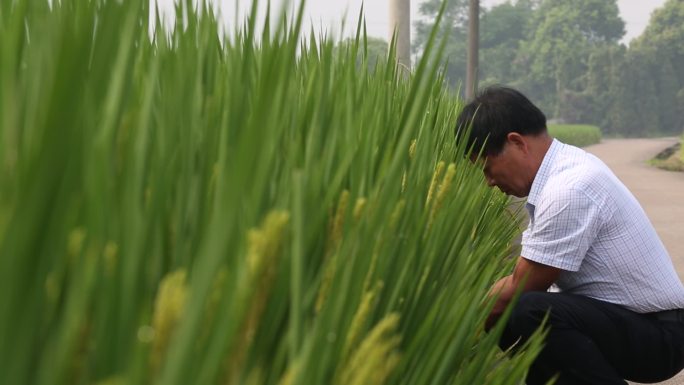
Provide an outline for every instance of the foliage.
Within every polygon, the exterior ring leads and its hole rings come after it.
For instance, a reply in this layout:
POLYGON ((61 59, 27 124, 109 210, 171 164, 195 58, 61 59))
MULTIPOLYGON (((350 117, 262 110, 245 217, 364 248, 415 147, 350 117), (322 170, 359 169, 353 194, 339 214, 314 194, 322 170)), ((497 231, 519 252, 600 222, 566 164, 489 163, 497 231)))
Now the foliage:
MULTIPOLYGON (((531 0, 520 0, 514 3, 507 2, 483 11, 480 23, 481 34, 479 76, 483 85, 502 82, 500 79, 515 79, 521 77, 523 71, 513 64, 518 60, 518 52, 520 44, 529 33, 535 2, 531 0)), ((513 80, 513 84, 520 83, 513 80)))
MULTIPOLYGON (((520 0, 514 3, 507 2, 496 6, 490 9, 481 8, 480 19, 480 64, 478 70, 478 75, 484 84, 497 82, 501 79, 510 79, 519 74, 511 63, 515 60, 519 43, 527 35, 535 0, 520 0)), ((444 24, 443 33, 449 37, 445 51, 445 56, 448 61, 446 77, 452 86, 459 88, 465 76, 467 49, 467 31, 468 1, 464 0, 448 1, 447 11, 444 16, 446 20, 444 24)), ((416 23, 416 35, 414 39, 414 51, 419 52, 428 40, 432 26, 442 0, 427 0, 421 3, 419 11, 422 16, 416 23)))
POLYGON ((366 44, 366 48, 367 52, 366 57, 366 61, 369 69, 373 70, 377 64, 382 65, 386 62, 388 56, 389 48, 388 43, 384 40, 379 38, 367 37, 366 44))
POLYGON ((554 116, 566 120, 564 109, 570 106, 578 99, 570 97, 573 93, 582 91, 586 82, 584 75, 587 70, 587 64, 592 48, 608 43, 616 43, 624 33, 624 22, 620 19, 616 0, 585 0, 569 2, 558 0, 543 0, 535 11, 531 22, 534 28, 520 53, 521 64, 526 68, 525 90, 533 98, 540 101, 542 108, 554 116))
POLYGON ((662 7, 655 10, 652 15, 650 21, 643 34, 634 42, 637 47, 642 48, 649 46, 657 49, 660 54, 662 55, 660 59, 672 63, 680 84, 684 83, 684 26, 681 21, 684 20, 684 4, 678 0, 668 0, 662 7))
POLYGON ((449 34, 463 32, 463 28, 467 26, 468 12, 468 0, 457 0, 446 2, 438 0, 427 0, 420 3, 419 8, 419 13, 428 19, 418 19, 415 26, 417 32, 416 39, 412 40, 417 43, 415 47, 424 48, 430 37, 434 25, 435 17, 439 14, 442 7, 446 7, 443 14, 444 21, 442 25, 443 30, 449 34))
POLYGON ((643 71, 643 77, 651 77, 654 84, 655 91, 658 98, 654 104, 654 108, 659 120, 659 125, 662 131, 669 134, 678 133, 684 130, 684 2, 677 0, 670 0, 652 14, 650 22, 643 34, 630 47, 636 54, 647 56, 650 60, 639 70, 643 71))
POLYGON ((409 79, 399 75, 391 60, 371 71, 355 63, 359 53, 368 50, 364 37, 343 44, 342 54, 336 54, 334 41, 298 40, 302 11, 294 22, 282 17, 257 32, 254 16, 224 37, 210 8, 193 9, 189 0, 177 8, 176 30, 150 32, 148 1, 66 0, 51 2, 17 0, 0 5, 0 355, 2 384, 332 384, 443 384, 518 384, 540 346, 538 338, 520 354, 507 358, 496 346, 500 328, 486 335, 481 328, 491 303, 484 301, 489 285, 512 266, 505 258, 517 227, 506 214, 506 197, 485 185, 480 169, 470 163, 452 131, 461 101, 443 88, 437 61, 425 56, 409 79))
MULTIPOLYGON (((667 1, 663 7, 655 11, 645 32, 637 39, 632 42, 628 50, 612 50, 615 54, 610 62, 605 63, 612 80, 603 93, 595 95, 595 100, 602 98, 607 106, 608 113, 600 123, 607 133, 614 133, 630 136, 644 136, 662 134, 677 134, 684 128, 684 46, 674 41, 680 38, 684 40, 684 29, 680 28, 684 21, 684 5, 679 1, 667 1)), ((595 121, 599 122, 600 111, 595 111, 595 121)))
POLYGON ((601 139, 601 132, 598 127, 589 125, 570 125, 550 124, 548 128, 550 135, 564 143, 580 147, 588 146, 589 145, 599 143, 601 139))
MULTIPOLYGON (((460 88, 460 81, 465 78, 466 64, 467 38, 468 0, 454 0, 445 3, 444 21, 440 30, 441 35, 448 38, 444 52, 444 58, 449 64, 446 69, 446 79, 453 86, 460 88)), ((441 0, 427 0, 419 4, 419 13, 423 16, 415 22, 415 34, 412 38, 412 50, 417 53, 421 53, 429 40, 434 26, 434 22, 444 1, 441 0)))
POLYGON ((616 61, 616 67, 612 69, 617 72, 617 80, 614 85, 615 87, 608 91, 613 95, 612 106, 607 124, 608 128, 607 132, 620 134, 628 136, 650 136, 659 131, 660 126, 659 111, 658 107, 659 101, 656 79, 657 73, 646 73, 643 68, 648 68, 653 61, 658 59, 646 53, 633 50, 628 50, 624 55, 621 61, 616 61))
MULTIPOLYGON (((389 52, 389 44, 384 40, 380 38, 370 37, 366 37, 364 49, 364 52, 359 52, 356 61, 358 65, 364 64, 368 67, 369 71, 373 71, 378 66, 385 66, 387 61, 389 52)), ((335 54, 338 55, 345 55, 345 51, 349 45, 354 44, 355 40, 353 37, 337 44, 335 54)))
MULTIPOLYGON (((654 12, 648 26, 642 35, 627 47, 618 43, 624 32, 624 23, 619 17, 616 1, 586 0, 571 2, 556 0, 512 0, 481 11, 481 43, 479 76, 481 85, 498 83, 511 85, 523 91, 550 117, 562 122, 598 125, 607 135, 636 136, 670 135, 680 133, 684 127, 684 28, 684 3, 678 0, 670 0, 654 12)), ((453 19, 455 43, 447 47, 449 58, 448 77, 452 85, 458 86, 465 77, 466 39, 465 20, 462 16, 467 8, 466 2, 459 1, 453 6, 461 10, 453 13, 461 17, 453 19)), ((422 8, 425 21, 431 19, 440 0, 425 0, 432 6, 422 8)), ((427 34, 418 30, 416 41, 418 45, 424 44, 427 34)), ((429 31, 429 25, 421 25, 422 30, 429 31)))
POLYGON ((662 151, 649 161, 650 165, 669 171, 673 171, 684 172, 684 159, 682 159, 682 146, 680 142, 662 151))

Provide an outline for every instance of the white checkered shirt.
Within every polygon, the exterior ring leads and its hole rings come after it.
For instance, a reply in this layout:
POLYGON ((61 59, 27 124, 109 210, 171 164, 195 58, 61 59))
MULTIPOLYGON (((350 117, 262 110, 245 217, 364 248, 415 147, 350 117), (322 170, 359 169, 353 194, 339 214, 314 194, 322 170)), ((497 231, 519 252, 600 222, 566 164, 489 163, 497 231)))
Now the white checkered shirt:
POLYGON ((554 140, 535 177, 526 206, 530 216, 530 223, 523 235, 521 255, 526 259, 562 269, 556 284, 561 291, 578 294, 621 305, 631 310, 642 313, 684 308, 684 287, 678 277, 667 252, 642 208, 631 193, 601 160, 583 150, 554 140))

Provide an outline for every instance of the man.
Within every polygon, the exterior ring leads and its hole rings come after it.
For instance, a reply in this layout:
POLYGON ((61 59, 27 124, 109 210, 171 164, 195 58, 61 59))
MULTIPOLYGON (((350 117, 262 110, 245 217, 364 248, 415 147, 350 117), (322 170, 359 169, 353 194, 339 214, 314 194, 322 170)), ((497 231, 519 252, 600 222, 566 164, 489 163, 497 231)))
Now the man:
POLYGON ((481 148, 486 182, 507 194, 527 198, 526 208, 530 215, 530 223, 523 235, 521 254, 512 273, 494 284, 490 294, 497 299, 486 326, 491 328, 521 287, 522 293, 507 322, 499 344, 504 349, 520 344, 540 326, 548 312, 548 333, 543 350, 529 370, 527 384, 544 384, 558 374, 557 384, 626 384, 625 379, 640 382, 657 382, 675 376, 684 366, 684 288, 660 239, 634 196, 599 159, 578 148, 561 143, 548 135, 545 115, 517 90, 498 86, 485 89, 464 107, 457 124, 457 132, 471 126, 469 142, 477 153, 481 148), (555 283, 561 292, 546 292, 555 283))

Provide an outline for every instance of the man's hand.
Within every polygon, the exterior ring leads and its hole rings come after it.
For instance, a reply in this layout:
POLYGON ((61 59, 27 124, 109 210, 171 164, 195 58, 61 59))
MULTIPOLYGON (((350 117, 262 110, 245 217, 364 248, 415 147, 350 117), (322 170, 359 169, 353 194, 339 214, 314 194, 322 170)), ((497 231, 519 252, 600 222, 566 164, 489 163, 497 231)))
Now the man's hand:
POLYGON ((497 297, 496 302, 485 324, 485 329, 488 330, 493 326, 504 311, 518 290, 522 292, 535 291, 546 291, 556 280, 560 274, 561 270, 557 268, 530 261, 521 256, 518 260, 512 274, 505 277, 496 282, 490 290, 489 296, 497 297))

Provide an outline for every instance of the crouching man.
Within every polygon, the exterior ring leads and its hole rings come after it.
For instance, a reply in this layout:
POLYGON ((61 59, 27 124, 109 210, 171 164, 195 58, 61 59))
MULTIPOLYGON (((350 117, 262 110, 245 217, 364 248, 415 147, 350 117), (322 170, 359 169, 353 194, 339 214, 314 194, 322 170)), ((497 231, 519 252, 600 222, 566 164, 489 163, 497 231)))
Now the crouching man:
POLYGON ((496 86, 485 89, 465 106, 458 119, 456 130, 461 132, 471 125, 469 140, 476 152, 481 149, 487 183, 512 196, 526 197, 530 223, 523 235, 521 254, 512 273, 494 284, 490 293, 498 299, 486 325, 490 328, 503 312, 521 284, 523 293, 514 307, 499 344, 504 350, 525 340, 539 327, 548 312, 549 331, 543 350, 529 370, 527 384, 544 384, 558 374, 557 384, 572 385, 594 384, 599 385, 626 384, 625 379, 640 382, 658 382, 674 376, 684 368, 684 288, 661 241, 637 200, 604 163, 587 152, 554 139, 547 132, 545 115, 522 94, 514 89, 496 86), (546 292, 553 283, 561 292, 546 292))

